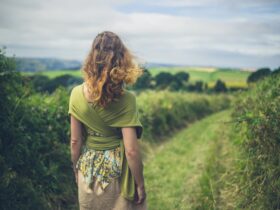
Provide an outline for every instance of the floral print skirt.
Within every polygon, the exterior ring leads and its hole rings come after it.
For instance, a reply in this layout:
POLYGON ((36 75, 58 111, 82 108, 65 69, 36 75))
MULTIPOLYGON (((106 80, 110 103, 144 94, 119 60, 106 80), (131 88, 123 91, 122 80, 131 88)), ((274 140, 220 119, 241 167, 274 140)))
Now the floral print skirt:
POLYGON ((81 171, 85 179, 86 184, 90 187, 93 182, 93 177, 95 177, 97 182, 99 182, 103 191, 107 186, 111 179, 121 176, 121 169, 122 165, 121 160, 121 150, 120 146, 114 149, 108 150, 95 150, 88 148, 85 144, 82 147, 81 155, 76 165, 76 168, 81 171))
POLYGON ((147 210, 147 206, 146 199, 141 205, 137 205, 132 201, 126 199, 120 194, 121 184, 121 151, 120 146, 112 150, 99 151, 90 149, 84 146, 82 147, 82 153, 76 166, 78 170, 78 197, 80 210, 147 210))

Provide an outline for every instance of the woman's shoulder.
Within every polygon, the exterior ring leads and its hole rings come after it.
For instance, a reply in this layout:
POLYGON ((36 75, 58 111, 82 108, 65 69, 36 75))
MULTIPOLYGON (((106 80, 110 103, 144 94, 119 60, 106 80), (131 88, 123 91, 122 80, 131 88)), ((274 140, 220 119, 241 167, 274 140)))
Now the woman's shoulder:
POLYGON ((77 85, 73 86, 70 92, 72 93, 76 92, 81 88, 82 88, 83 83, 79 84, 75 84, 77 85))
POLYGON ((120 98, 123 103, 130 103, 130 104, 136 101, 136 95, 133 91, 126 89, 124 89, 124 93, 123 94, 120 98))
POLYGON ((124 89, 124 95, 123 93, 124 97, 129 98, 136 98, 136 94, 132 91, 127 89, 124 89))

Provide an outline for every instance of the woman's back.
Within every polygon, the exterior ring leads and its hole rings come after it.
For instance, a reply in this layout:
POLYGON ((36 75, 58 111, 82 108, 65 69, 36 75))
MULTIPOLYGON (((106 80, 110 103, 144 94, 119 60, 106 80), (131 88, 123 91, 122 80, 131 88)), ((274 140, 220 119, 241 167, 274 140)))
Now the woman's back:
POLYGON ((143 174, 143 168, 137 139, 141 139, 143 130, 138 111, 136 97, 133 93, 124 88, 124 83, 132 83, 139 69, 135 67, 131 60, 131 56, 117 36, 110 32, 104 32, 96 37, 93 44, 92 49, 83 67, 85 82, 73 88, 70 96, 68 113, 71 114, 71 157, 78 186, 80 209, 100 209, 104 210, 109 209, 121 210, 138 209, 146 209, 145 192, 143 174))

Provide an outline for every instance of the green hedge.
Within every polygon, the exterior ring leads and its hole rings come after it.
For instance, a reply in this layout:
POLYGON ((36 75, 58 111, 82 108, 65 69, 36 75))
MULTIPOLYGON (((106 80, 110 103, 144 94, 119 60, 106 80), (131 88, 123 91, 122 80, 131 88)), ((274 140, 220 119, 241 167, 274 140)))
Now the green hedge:
POLYGON ((144 140, 152 141, 153 142, 158 142, 167 135, 171 133, 178 128, 186 126, 189 123, 199 119, 214 112, 216 112, 229 107, 230 106, 231 96, 223 94, 215 95, 198 94, 177 92, 161 91, 144 91, 137 97, 137 101, 141 118, 141 121, 144 127, 144 140))
POLYGON ((272 77, 271 76, 256 84, 256 86, 247 93, 240 96, 235 105, 235 109, 232 116, 236 124, 236 132, 238 132, 240 137, 236 139, 239 145, 243 156, 240 161, 239 170, 242 172, 239 179, 240 195, 239 207, 242 209, 264 209, 268 210, 276 209, 280 209, 280 124, 280 76, 276 75, 272 77))

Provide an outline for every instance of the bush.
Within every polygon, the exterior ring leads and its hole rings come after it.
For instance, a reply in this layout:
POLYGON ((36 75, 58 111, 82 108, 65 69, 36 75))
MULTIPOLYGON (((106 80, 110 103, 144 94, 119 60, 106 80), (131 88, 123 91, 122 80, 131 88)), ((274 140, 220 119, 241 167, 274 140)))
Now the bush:
POLYGON ((69 93, 62 89, 55 92, 53 96, 43 95, 39 94, 30 96, 30 86, 26 86, 19 73, 15 71, 14 60, 5 57, 4 53, 0 53, 0 83, 1 93, 0 135, 0 209, 6 210, 15 209, 71 209, 71 206, 76 203, 76 190, 72 172, 69 150, 68 148, 69 124, 67 113, 65 109, 68 105, 68 97, 69 93))
POLYGON ((243 209, 279 209, 280 205, 280 169, 279 165, 280 161, 280 105, 280 75, 276 75, 273 77, 269 77, 258 83, 254 89, 244 95, 242 95, 236 103, 233 117, 237 123, 236 124, 236 128, 242 138, 239 139, 240 147, 246 158, 242 162, 240 171, 243 171, 239 185, 242 186, 242 194, 243 196, 240 203, 240 207, 243 209))

